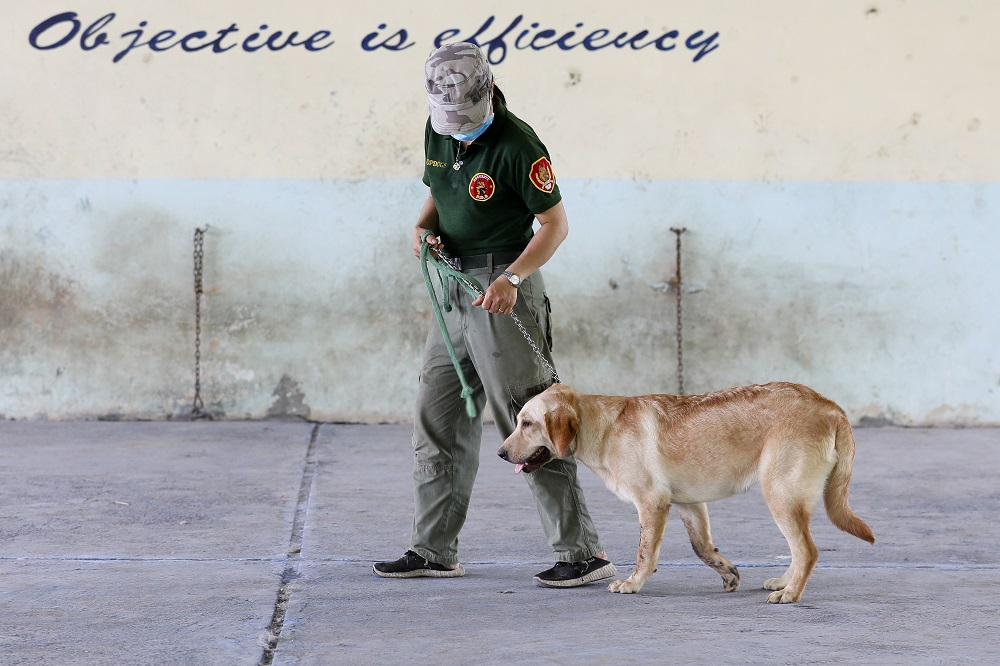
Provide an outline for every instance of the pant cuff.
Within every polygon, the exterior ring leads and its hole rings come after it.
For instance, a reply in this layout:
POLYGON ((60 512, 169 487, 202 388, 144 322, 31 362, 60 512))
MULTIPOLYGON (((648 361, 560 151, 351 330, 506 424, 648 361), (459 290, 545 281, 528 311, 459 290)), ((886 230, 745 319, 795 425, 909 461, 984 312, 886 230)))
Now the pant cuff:
POLYGON ((456 555, 450 556, 443 556, 418 546, 411 546, 410 550, 433 563, 450 566, 459 564, 459 560, 456 555))

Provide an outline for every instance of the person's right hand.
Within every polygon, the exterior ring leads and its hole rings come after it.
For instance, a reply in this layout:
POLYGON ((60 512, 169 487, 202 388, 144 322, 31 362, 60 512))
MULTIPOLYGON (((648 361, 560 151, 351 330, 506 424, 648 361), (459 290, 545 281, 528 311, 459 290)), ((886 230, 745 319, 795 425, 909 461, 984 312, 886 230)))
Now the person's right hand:
MULTIPOLYGON (((414 255, 419 258, 421 249, 422 242, 421 237, 426 229, 419 227, 415 227, 414 231, 413 240, 414 255)), ((439 237, 433 234, 429 234, 426 239, 429 245, 442 252, 444 246, 439 237)))

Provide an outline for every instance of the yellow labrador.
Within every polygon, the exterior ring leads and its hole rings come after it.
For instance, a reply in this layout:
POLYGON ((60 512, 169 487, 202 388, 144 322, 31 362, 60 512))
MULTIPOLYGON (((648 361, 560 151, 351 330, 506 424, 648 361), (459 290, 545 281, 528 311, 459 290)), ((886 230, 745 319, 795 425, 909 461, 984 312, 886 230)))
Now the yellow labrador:
POLYGON ((611 582, 610 592, 637 593, 655 569, 669 509, 675 504, 697 555, 722 576, 726 592, 739 587, 739 571, 712 543, 706 503, 747 491, 755 482, 761 485, 765 501, 791 549, 791 564, 782 576, 765 582, 769 603, 798 602, 819 555, 808 526, 813 508, 822 495, 828 516, 835 526, 869 543, 876 542, 870 528, 848 506, 848 488, 852 473, 855 444, 850 424, 841 408, 808 387, 790 383, 769 383, 690 396, 654 395, 631 397, 580 394, 568 386, 556 384, 527 402, 519 413, 517 428, 505 441, 497 454, 529 474, 556 457, 573 456, 592 470, 620 498, 636 505, 641 528, 636 568, 627 579, 611 582))

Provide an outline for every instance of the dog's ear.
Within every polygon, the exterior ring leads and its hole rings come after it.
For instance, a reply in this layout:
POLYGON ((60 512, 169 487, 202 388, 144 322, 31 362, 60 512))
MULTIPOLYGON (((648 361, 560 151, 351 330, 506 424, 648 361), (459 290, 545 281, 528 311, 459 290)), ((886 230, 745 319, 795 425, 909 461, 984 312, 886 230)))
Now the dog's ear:
POLYGON ((579 421, 574 410, 566 405, 560 405, 545 413, 545 424, 550 439, 555 447, 557 456, 562 458, 573 453, 568 449, 576 436, 579 428, 579 421))

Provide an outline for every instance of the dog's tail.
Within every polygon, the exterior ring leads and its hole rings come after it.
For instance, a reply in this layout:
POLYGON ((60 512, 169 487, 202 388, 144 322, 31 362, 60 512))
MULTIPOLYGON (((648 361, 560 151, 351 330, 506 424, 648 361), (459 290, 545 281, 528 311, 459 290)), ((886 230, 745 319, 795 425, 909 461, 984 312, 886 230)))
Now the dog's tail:
POLYGON ((824 493, 824 500, 828 516, 832 523, 842 530, 874 545, 875 539, 871 528, 853 512, 848 503, 849 485, 851 479, 855 452, 855 442, 850 425, 845 414, 837 425, 835 445, 837 461, 827 480, 824 493))

